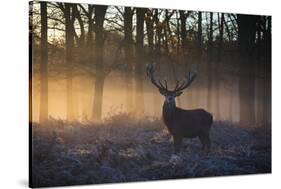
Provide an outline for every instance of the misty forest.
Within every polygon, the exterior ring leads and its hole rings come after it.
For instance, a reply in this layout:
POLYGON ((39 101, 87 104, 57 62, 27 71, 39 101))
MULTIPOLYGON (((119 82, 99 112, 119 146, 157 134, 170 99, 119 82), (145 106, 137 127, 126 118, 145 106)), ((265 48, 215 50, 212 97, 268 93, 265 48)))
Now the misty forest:
POLYGON ((271 173, 271 16, 148 8, 48 2, 30 2, 29 17, 29 39, 30 67, 29 71, 30 99, 31 166, 30 183, 32 187, 139 181, 166 179, 263 173, 271 173), (180 107, 184 118, 165 122, 165 104, 169 102, 169 95, 173 96, 176 107, 180 107), (179 133, 170 129, 171 122, 181 128, 187 133, 194 132, 197 137, 183 140, 179 153, 173 153, 177 148, 176 141, 179 133), (203 115, 213 116, 206 143, 201 137, 202 131, 196 133, 196 127, 205 130, 203 115), (204 113, 188 113, 192 109, 204 109, 204 113), (202 150, 201 145, 207 144, 210 139, 209 150, 202 150))

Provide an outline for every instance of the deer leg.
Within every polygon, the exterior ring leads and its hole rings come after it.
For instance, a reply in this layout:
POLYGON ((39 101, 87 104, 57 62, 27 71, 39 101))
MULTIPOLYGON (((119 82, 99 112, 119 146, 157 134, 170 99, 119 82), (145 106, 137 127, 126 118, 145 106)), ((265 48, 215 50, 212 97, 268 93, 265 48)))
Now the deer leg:
POLYGON ((202 146, 201 149, 204 150, 205 148, 205 143, 203 137, 200 136, 199 138, 202 146))
POLYGON ((206 145, 208 150, 210 150, 211 146, 211 140, 210 142, 209 132, 206 137, 206 145))
POLYGON ((199 136, 200 141, 202 145, 202 150, 205 150, 207 148, 209 151, 211 144, 209 136, 209 132, 208 132, 206 133, 205 133, 199 136))
POLYGON ((180 152, 180 150, 182 142, 182 137, 177 137, 173 136, 174 146, 174 154, 176 154, 180 152))

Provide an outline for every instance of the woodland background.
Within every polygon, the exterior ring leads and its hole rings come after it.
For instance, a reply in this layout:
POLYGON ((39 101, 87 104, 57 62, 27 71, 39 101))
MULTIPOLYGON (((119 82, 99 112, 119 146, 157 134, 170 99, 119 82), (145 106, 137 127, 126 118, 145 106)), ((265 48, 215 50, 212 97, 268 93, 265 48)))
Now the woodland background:
POLYGON ((168 79, 170 89, 177 80, 181 80, 190 69, 198 73, 196 80, 177 101, 177 105, 183 108, 204 108, 212 113, 216 120, 225 120, 249 126, 265 125, 271 123, 271 16, 264 16, 192 11, 146 8, 141 8, 46 2, 30 3, 30 45, 32 61, 30 77, 32 105, 32 121, 43 121, 49 118, 71 120, 100 120, 114 114, 122 112, 141 118, 145 116, 160 117, 163 101, 158 91, 151 84, 145 75, 145 64, 155 62, 159 79, 168 79))

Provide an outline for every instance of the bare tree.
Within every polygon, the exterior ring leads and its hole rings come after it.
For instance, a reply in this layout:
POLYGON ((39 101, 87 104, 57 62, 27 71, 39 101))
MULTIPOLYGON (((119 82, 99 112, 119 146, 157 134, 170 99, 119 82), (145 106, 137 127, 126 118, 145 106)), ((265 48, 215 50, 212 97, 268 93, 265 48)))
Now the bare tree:
POLYGON ((215 71, 216 83, 215 81, 216 87, 216 91, 215 89, 216 96, 216 100, 215 101, 216 103, 215 108, 216 106, 217 120, 219 120, 221 119, 220 108, 220 91, 221 73, 221 63, 223 47, 223 43, 224 25, 224 13, 221 13, 221 17, 220 18, 220 13, 217 13, 218 17, 219 35, 218 40, 217 57, 216 67, 214 71, 215 71))
POLYGON ((44 122, 48 120, 48 32, 47 27, 48 29, 47 10, 47 2, 40 2, 41 18, 41 53, 40 72, 40 115, 39 120, 40 122, 44 122))
POLYGON ((126 91, 126 103, 127 109, 129 112, 133 112, 134 111, 133 102, 133 79, 132 81, 133 75, 133 28, 133 21, 132 16, 133 18, 134 10, 130 7, 125 7, 124 18, 124 32, 125 36, 124 38, 125 46, 126 66, 127 68, 125 77, 126 91))
POLYGON ((67 69, 66 73, 67 77, 67 120, 72 120, 74 119, 74 115, 73 96, 73 78, 72 74, 73 64, 73 53, 74 43, 73 26, 74 20, 71 15, 72 11, 72 4, 66 3, 65 3, 63 8, 65 20, 65 32, 66 44, 65 42, 66 50, 66 59, 67 69))
MULTIPOLYGON (((202 44, 203 46, 202 38, 203 40, 202 35, 202 12, 199 11, 198 14, 198 23, 197 40, 197 60, 198 62, 197 63, 199 73, 201 70, 202 51, 202 44)), ((196 104, 198 105, 200 104, 199 100, 200 102, 200 90, 197 90, 196 100, 196 104)))
POLYGON ((212 97, 212 93, 213 75, 213 71, 212 67, 213 61, 213 13, 211 12, 209 13, 210 17, 210 21, 208 35, 208 89, 207 94, 208 92, 207 101, 207 108, 210 112, 211 106, 212 97))
POLYGON ((136 111, 137 115, 142 115, 144 112, 144 105, 143 86, 143 58, 144 54, 143 50, 144 40, 144 18, 146 10, 147 9, 140 8, 136 8, 136 12, 137 20, 136 25, 137 23, 136 40, 136 59, 137 57, 136 64, 135 72, 136 92, 136 99, 135 97, 136 102, 135 102, 137 109, 136 107, 136 111))
POLYGON ((271 98, 272 93, 271 78, 271 61, 272 63, 271 55, 272 51, 271 24, 271 16, 267 16, 266 18, 265 16, 264 29, 264 46, 265 52, 264 69, 263 67, 264 73, 264 79, 263 88, 264 92, 263 99, 263 107, 264 113, 263 117, 264 121, 262 121, 266 124, 271 123, 271 103, 272 105, 271 98))
POLYGON ((101 119, 102 111, 102 106, 103 94, 105 75, 106 77, 103 59, 104 41, 104 29, 103 27, 107 6, 103 6, 97 5, 94 10, 95 14, 95 39, 96 43, 95 47, 96 59, 95 57, 96 76, 95 81, 94 100, 92 116, 94 120, 99 120, 101 119))
POLYGON ((239 14, 237 15, 238 35, 238 40, 240 60, 240 80, 239 84, 240 102, 240 124, 250 126, 255 123, 255 108, 254 99, 255 95, 254 80, 254 64, 253 57, 256 33, 256 25, 258 18, 257 16, 247 15, 243 15, 239 14))
POLYGON ((182 41, 182 48, 186 49, 187 47, 187 36, 186 21, 189 13, 186 13, 186 11, 181 10, 179 11, 180 15, 181 27, 180 33, 182 41))

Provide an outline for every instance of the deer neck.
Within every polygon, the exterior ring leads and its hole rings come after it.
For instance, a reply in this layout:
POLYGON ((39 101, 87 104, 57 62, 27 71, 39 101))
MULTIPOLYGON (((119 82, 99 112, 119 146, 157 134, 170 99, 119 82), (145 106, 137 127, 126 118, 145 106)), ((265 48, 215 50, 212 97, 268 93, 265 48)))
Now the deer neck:
POLYGON ((176 104, 175 102, 171 102, 169 103, 165 101, 163 107, 163 117, 165 122, 169 122, 173 120, 174 115, 176 108, 176 104))

